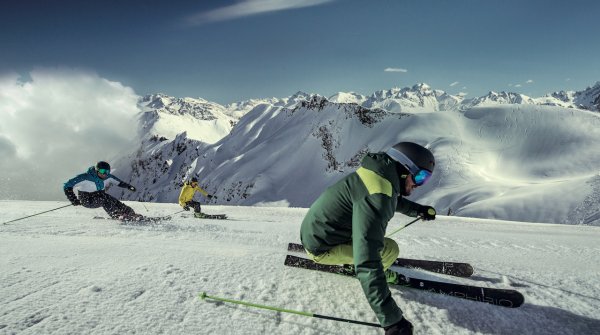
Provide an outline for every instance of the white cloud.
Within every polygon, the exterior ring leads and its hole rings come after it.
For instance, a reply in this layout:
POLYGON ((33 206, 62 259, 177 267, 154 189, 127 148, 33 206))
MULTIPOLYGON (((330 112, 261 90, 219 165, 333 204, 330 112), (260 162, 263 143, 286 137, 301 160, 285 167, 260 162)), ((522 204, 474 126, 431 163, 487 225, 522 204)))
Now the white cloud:
POLYGON ((130 148, 137 124, 134 118, 138 111, 137 104, 137 96, 132 89, 100 77, 96 74, 76 70, 41 69, 30 72, 30 80, 24 81, 16 74, 0 75, 0 172, 0 199, 62 199, 62 184, 71 177, 83 172, 99 160, 109 160, 121 152, 130 148))
POLYGON ((517 84, 513 86, 516 87, 518 88, 523 86, 521 84, 517 84))
POLYGON ((406 73, 407 71, 406 69, 398 68, 387 68, 383 71, 386 72, 397 72, 406 73))
POLYGON ((210 11, 197 13, 184 18, 185 24, 192 26, 212 22, 222 21, 235 19, 248 16, 271 12, 315 6, 335 1, 337 0, 244 0, 235 4, 215 9, 210 11))
POLYGON ((457 81, 456 81, 452 83, 448 86, 452 87, 460 83, 457 81))
POLYGON ((530 79, 525 82, 528 84, 530 84, 534 82, 534 81, 530 79))

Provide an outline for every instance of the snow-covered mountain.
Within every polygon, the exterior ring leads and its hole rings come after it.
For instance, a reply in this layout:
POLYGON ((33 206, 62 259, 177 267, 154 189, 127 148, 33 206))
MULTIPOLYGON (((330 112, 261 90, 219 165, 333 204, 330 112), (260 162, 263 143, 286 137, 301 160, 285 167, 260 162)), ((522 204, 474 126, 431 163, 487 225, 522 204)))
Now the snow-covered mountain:
POLYGON ((308 100, 315 94, 309 94, 299 91, 289 97, 283 98, 252 99, 229 104, 225 106, 226 111, 227 109, 227 114, 239 119, 240 118, 258 106, 264 104, 268 105, 292 108, 300 102, 308 100))
POLYGON ((600 111, 600 82, 598 82, 593 86, 581 91, 565 91, 555 92, 538 99, 538 102, 545 104, 585 109, 595 111, 600 111))
POLYGON ((368 97, 355 94, 335 94, 332 101, 321 96, 302 93, 283 99, 266 99, 223 106, 198 99, 179 99, 152 95, 141 100, 151 120, 141 119, 142 138, 139 150, 118 162, 117 175, 123 176, 139 189, 133 194, 120 191, 120 196, 130 200, 176 202, 183 180, 193 175, 200 177, 202 187, 219 197, 212 202, 220 204, 251 205, 263 204, 306 207, 328 186, 357 167, 364 154, 370 151, 380 151, 399 141, 413 141, 429 146, 437 157, 437 168, 433 179, 410 199, 434 205, 440 212, 466 216, 540 222, 600 224, 597 205, 600 201, 600 126, 600 115, 574 106, 580 101, 598 101, 598 85, 585 91, 565 95, 562 104, 551 104, 547 97, 537 99, 518 94, 502 92, 468 100, 420 84, 409 88, 379 91, 368 97), (192 116, 190 110, 201 117, 197 122, 175 122, 192 116), (234 119, 232 111, 243 111, 239 120, 234 119), (199 106, 187 107, 196 102, 199 106))
POLYGON ((379 108, 394 112, 400 112, 406 110, 415 111, 419 110, 428 112, 435 111, 452 110, 457 109, 464 97, 450 95, 440 90, 434 90, 428 84, 421 83, 409 88, 396 88, 389 90, 378 91, 366 99, 361 105, 367 108, 379 108))
POLYGON ((201 99, 185 98, 173 98, 159 93, 141 98, 138 105, 142 111, 140 119, 139 137, 144 140, 153 137, 173 138, 183 131, 187 133, 186 137, 207 143, 214 143, 221 139, 229 133, 235 123, 236 119, 228 114, 226 109, 221 105, 201 99))
POLYGON ((538 104, 536 100, 529 97, 525 95, 511 92, 495 92, 491 91, 486 95, 472 99, 464 101, 460 108, 463 110, 467 110, 473 107, 477 107, 478 106, 482 107, 487 106, 502 105, 513 104, 529 104, 531 105, 538 104))
POLYGON ((329 101, 339 103, 352 103, 360 105, 365 101, 366 101, 367 97, 353 92, 338 92, 328 98, 329 101))
POLYGON ((377 108, 383 109, 392 112, 400 112, 407 110, 414 112, 420 110, 427 111, 456 110, 463 100, 463 96, 454 96, 440 90, 434 90, 427 84, 421 83, 411 87, 399 88, 394 88, 387 90, 381 90, 376 92, 369 96, 366 96, 354 93, 348 93, 340 92, 333 95, 328 100, 332 102, 345 103, 353 103, 370 109, 377 108))
POLYGON ((600 111, 600 82, 582 91, 565 91, 555 92, 536 99, 522 94, 511 92, 497 92, 491 91, 486 95, 466 100, 463 95, 451 95, 441 90, 434 90, 429 85, 422 83, 411 87, 399 88, 378 91, 369 96, 352 93, 339 92, 329 97, 329 101, 341 103, 354 103, 367 108, 379 108, 394 112, 406 110, 413 112, 420 109, 426 111, 466 110, 478 106, 489 106, 501 104, 521 104, 544 105, 583 109, 594 111, 600 111))

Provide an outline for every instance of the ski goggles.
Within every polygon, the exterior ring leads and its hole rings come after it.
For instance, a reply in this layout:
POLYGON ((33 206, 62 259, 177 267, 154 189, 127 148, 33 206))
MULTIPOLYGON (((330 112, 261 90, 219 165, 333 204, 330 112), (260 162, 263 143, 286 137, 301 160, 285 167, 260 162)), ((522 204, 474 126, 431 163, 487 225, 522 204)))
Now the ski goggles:
POLYGON ((389 148, 386 152, 390 157, 404 166, 408 170, 417 186, 420 186, 426 183, 432 176, 432 172, 426 169, 422 169, 417 166, 405 155, 401 152, 393 148, 389 148))
POLYGON ((414 181, 417 186, 420 186, 424 184, 429 180, 432 175, 432 173, 431 172, 427 170, 422 169, 417 172, 418 173, 412 175, 414 181))
POLYGON ((100 174, 104 175, 108 175, 110 173, 110 169, 97 169, 97 172, 100 174))

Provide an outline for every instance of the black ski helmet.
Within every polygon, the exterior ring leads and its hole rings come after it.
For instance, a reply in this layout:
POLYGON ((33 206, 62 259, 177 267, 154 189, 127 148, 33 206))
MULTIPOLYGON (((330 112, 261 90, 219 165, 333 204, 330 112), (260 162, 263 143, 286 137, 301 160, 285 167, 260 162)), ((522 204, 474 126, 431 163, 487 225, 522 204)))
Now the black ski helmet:
POLYGON ((190 183, 197 182, 198 182, 198 179, 196 177, 192 177, 190 180, 190 183))
POLYGON ((97 172, 100 169, 105 169, 110 171, 111 168, 109 163, 108 163, 104 161, 100 161, 96 164, 95 168, 97 172))
POLYGON ((396 144, 386 152, 390 157, 404 166, 409 170, 412 175, 416 174, 415 168, 428 170, 428 171, 433 173, 435 165, 435 159, 430 150, 418 144, 410 142, 401 142, 396 144))

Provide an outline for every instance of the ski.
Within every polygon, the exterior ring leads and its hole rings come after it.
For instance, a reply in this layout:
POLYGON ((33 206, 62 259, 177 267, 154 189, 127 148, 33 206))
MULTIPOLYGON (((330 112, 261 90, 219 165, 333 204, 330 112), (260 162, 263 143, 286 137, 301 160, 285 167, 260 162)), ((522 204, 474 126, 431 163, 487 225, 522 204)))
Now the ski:
MULTIPOLYGON (((192 217, 200 219, 214 219, 221 220, 228 219, 227 215, 225 214, 207 214, 203 213, 200 215, 194 214, 192 217)), ((188 216, 183 216, 186 217, 190 217, 188 216)))
POLYGON ((199 218, 204 219, 213 219, 222 220, 227 219, 227 215, 225 214, 205 214, 199 218))
MULTIPOLYGON (((524 302, 524 296, 516 290, 480 287, 467 285, 448 283, 409 277, 399 274, 398 284, 392 286, 402 286, 455 297, 504 307, 513 308, 521 306, 524 302)), ((288 266, 337 274, 353 277, 355 276, 354 270, 352 266, 329 265, 317 264, 311 260, 287 254, 284 264, 288 266)))
MULTIPOLYGON (((421 269, 427 271, 459 277, 471 277, 474 271, 472 266, 468 263, 448 262, 425 260, 398 258, 393 265, 401 267, 421 269)), ((288 243, 288 251, 293 252, 305 252, 304 248, 301 244, 293 243, 288 243)))
POLYGON ((141 216, 137 218, 128 220, 100 216, 96 216, 92 218, 94 219, 98 219, 111 220, 119 221, 123 223, 129 223, 134 224, 138 223, 140 224, 151 223, 155 223, 163 221, 171 220, 170 216, 157 217, 153 217, 141 216))

